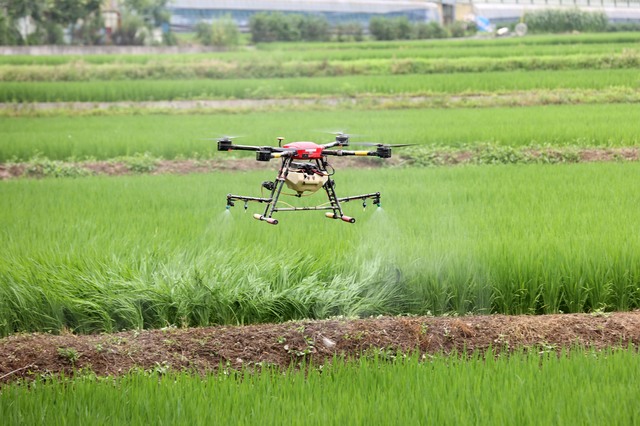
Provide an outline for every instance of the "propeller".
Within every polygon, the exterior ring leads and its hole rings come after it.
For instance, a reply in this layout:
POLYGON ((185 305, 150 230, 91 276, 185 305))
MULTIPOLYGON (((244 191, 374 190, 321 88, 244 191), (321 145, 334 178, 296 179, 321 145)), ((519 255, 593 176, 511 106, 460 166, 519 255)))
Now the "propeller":
POLYGON ((360 136, 358 135, 348 134, 343 131, 328 131, 330 132, 323 132, 335 135, 335 140, 328 143, 338 142, 341 146, 349 146, 350 144, 349 139, 354 136, 360 136))
POLYGON ((220 140, 228 141, 244 137, 244 136, 239 135, 237 136, 232 136, 222 135, 222 136, 214 138, 203 138, 199 140, 205 140, 222 141, 220 140))

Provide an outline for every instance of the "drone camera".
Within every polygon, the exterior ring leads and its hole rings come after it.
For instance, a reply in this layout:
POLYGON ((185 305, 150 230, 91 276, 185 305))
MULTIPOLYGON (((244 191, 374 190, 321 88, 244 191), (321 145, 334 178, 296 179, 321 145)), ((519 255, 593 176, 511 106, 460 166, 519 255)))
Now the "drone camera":
POLYGON ((218 141, 218 151, 230 151, 232 147, 232 141, 229 139, 221 139, 219 140, 218 141))
POLYGON ((264 161, 262 162, 270 161, 271 157, 271 152, 267 150, 258 150, 260 151, 256 151, 256 160, 259 161, 264 161))
POLYGON ((391 156, 391 147, 382 145, 378 146, 376 151, 376 155, 381 158, 390 158, 391 156))

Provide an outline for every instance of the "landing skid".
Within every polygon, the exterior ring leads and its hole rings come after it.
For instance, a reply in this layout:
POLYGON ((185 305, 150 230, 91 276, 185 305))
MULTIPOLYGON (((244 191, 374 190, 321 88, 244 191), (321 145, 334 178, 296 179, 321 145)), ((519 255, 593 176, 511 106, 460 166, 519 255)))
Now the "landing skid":
MULTIPOLYGON (((373 204, 380 205, 380 193, 378 192, 346 197, 338 198, 335 192, 335 183, 330 177, 322 187, 326 192, 329 202, 321 205, 297 207, 278 207, 277 204, 287 177, 293 160, 292 156, 283 158, 281 167, 275 182, 272 186, 269 198, 252 197, 229 194, 227 196, 227 209, 235 205, 234 201, 240 201, 245 203, 246 210, 249 202, 265 203, 266 207, 263 214, 254 214, 254 218, 274 225, 278 225, 278 220, 272 217, 274 213, 278 212, 293 211, 306 211, 329 210, 324 216, 333 219, 340 219, 349 223, 355 223, 355 218, 344 215, 341 204, 356 200, 361 200, 366 208, 366 200, 371 199, 373 204)), ((327 167, 327 163, 319 159, 315 159, 316 166, 318 170, 328 176, 327 167)))

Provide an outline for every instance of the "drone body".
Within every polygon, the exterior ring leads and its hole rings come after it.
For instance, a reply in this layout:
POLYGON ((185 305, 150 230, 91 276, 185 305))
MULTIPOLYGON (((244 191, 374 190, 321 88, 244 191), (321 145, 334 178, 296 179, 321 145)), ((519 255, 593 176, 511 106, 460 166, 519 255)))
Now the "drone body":
MULTIPOLYGON (((256 151, 256 161, 269 161, 275 158, 281 158, 281 165, 275 181, 264 181, 261 186, 271 192, 268 198, 227 194, 227 210, 234 205, 234 201, 244 201, 246 209, 249 202, 265 203, 266 207, 263 214, 254 214, 254 218, 274 225, 278 224, 278 220, 272 217, 275 212, 288 211, 331 210, 325 213, 327 218, 340 219, 349 223, 355 223, 355 219, 343 214, 341 203, 357 200, 362 200, 365 207, 367 199, 371 199, 374 204, 380 206, 380 192, 338 198, 335 192, 335 183, 331 177, 335 171, 327 160, 327 156, 374 156, 382 158, 390 158, 392 145, 374 144, 364 144, 374 146, 375 150, 352 151, 340 149, 349 145, 349 136, 342 133, 338 133, 334 142, 323 144, 302 141, 290 143, 283 146, 260 146, 234 145, 229 137, 218 139, 218 151, 242 150, 256 151), (291 206, 281 207, 278 203, 284 185, 295 192, 294 196, 301 197, 305 192, 313 193, 323 188, 327 195, 329 201, 324 204, 313 206, 295 207, 291 206), (334 147, 340 148, 335 151, 334 147)), ((284 138, 277 138, 280 144, 284 138)))

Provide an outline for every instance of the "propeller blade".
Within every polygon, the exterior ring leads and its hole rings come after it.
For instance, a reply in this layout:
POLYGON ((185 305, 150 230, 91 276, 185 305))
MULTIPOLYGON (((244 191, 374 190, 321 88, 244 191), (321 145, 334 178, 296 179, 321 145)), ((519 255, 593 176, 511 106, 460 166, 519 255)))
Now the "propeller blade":
POLYGON ((211 140, 215 141, 226 140, 231 140, 240 138, 244 137, 243 135, 233 136, 232 136, 223 135, 218 137, 212 138, 202 138, 199 140, 211 140))

